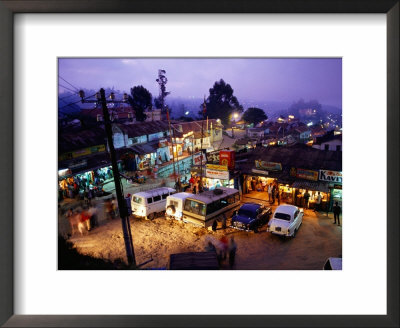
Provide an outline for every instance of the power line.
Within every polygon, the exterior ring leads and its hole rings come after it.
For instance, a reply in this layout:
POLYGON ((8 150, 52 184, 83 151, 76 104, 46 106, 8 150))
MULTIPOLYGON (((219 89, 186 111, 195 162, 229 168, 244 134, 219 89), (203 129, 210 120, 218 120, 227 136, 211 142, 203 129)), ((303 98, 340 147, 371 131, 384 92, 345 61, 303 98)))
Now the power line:
MULTIPOLYGON (((83 100, 80 100, 72 103, 70 103, 59 108, 57 109, 60 110, 66 107, 70 106, 74 104, 76 104, 82 101, 83 100)), ((89 98, 93 97, 97 94, 93 94, 93 95, 86 97, 83 99, 85 100, 89 98)))
POLYGON ((77 90, 75 91, 79 91, 79 88, 76 87, 64 79, 64 78, 59 75, 59 79, 60 78, 75 89, 77 90))
POLYGON ((63 100, 64 102, 64 99, 74 96, 75 96, 79 93, 74 93, 76 94, 71 94, 67 96, 60 98, 59 99, 59 100, 63 100))
POLYGON ((63 88, 76 94, 78 94, 78 92, 67 87, 66 87, 63 85, 59 83, 59 87, 60 86, 63 88))

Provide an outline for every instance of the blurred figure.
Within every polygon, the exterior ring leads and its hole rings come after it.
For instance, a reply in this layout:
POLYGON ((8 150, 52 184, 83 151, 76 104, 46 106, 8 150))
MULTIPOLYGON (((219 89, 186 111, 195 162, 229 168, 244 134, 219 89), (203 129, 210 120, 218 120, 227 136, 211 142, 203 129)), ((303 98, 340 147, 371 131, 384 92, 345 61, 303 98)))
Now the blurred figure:
POLYGON ((228 244, 228 240, 226 236, 224 234, 220 239, 221 250, 220 251, 220 256, 221 260, 225 260, 227 258, 228 244))
POLYGON ((117 215, 117 202, 115 197, 113 195, 112 197, 111 203, 112 209, 112 215, 114 219, 117 215))
POLYGON ((88 210, 88 213, 90 217, 90 224, 91 228, 93 228, 99 226, 98 221, 97 212, 97 208, 94 206, 90 206, 88 210))
POLYGON ((85 226, 86 224, 87 231, 90 231, 91 229, 90 221, 91 221, 90 215, 88 210, 86 209, 84 209, 81 213, 81 221, 85 226))
POLYGON ((205 251, 212 251, 216 252, 216 248, 215 247, 211 241, 208 241, 208 242, 205 248, 205 251))
POLYGON ((72 210, 69 210, 70 216, 68 216, 69 221, 71 228, 71 235, 74 235, 75 233, 75 232, 76 227, 82 236, 83 234, 83 232, 84 226, 82 222, 81 214, 80 213, 76 211, 72 212, 72 210))
POLYGON ((237 245, 234 240, 234 237, 231 237, 231 238, 229 246, 229 263, 231 270, 234 267, 235 263, 235 258, 237 249, 237 245))
POLYGON ((106 219, 111 220, 113 219, 112 210, 112 206, 111 199, 106 199, 104 204, 105 206, 106 219))

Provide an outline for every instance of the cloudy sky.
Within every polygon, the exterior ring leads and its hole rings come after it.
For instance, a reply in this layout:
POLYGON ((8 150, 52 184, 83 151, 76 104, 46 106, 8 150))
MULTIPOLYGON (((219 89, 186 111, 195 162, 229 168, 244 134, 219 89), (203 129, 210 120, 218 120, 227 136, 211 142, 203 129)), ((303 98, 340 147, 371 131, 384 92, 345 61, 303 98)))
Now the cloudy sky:
POLYGON ((314 98, 323 104, 342 107, 342 59, 334 58, 304 59, 241 58, 220 59, 212 58, 205 59, 195 58, 131 58, 97 58, 93 59, 69 58, 59 58, 59 92, 63 93, 68 88, 73 89, 65 80, 77 88, 95 89, 113 87, 118 90, 128 92, 132 86, 142 85, 150 91, 154 97, 159 95, 157 80, 158 69, 164 69, 168 78, 167 91, 171 91, 171 97, 189 97, 202 98, 217 80, 223 79, 233 87, 234 93, 240 101, 279 101, 292 102, 302 98, 307 101, 314 98))

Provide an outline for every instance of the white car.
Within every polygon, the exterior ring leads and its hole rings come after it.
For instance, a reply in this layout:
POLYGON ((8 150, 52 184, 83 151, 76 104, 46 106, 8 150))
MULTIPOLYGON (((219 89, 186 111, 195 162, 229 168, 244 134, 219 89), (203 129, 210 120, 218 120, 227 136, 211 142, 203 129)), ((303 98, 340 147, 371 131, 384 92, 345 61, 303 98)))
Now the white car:
POLYGON ((304 213, 302 209, 292 205, 280 205, 276 209, 272 218, 269 222, 267 227, 267 231, 278 235, 290 237, 295 237, 296 234, 302 222, 303 217, 304 213))

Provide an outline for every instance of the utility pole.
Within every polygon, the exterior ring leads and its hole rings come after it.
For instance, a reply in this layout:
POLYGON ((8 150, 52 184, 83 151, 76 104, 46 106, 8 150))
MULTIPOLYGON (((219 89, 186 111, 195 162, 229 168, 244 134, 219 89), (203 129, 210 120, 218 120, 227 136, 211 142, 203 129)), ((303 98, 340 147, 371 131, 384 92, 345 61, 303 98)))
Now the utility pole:
POLYGON ((202 150, 203 144, 203 140, 204 136, 203 135, 204 131, 203 130, 205 114, 206 114, 206 102, 205 97, 204 95, 203 112, 203 117, 201 127, 201 155, 200 160, 201 166, 200 164, 201 172, 201 177, 200 181, 199 192, 203 190, 203 148, 202 150))
POLYGON ((170 140, 172 145, 172 151, 173 165, 173 169, 174 179, 176 183, 176 176, 175 161, 174 148, 173 137, 171 124, 170 119, 169 113, 169 109, 167 108, 166 114, 169 127, 170 140))
POLYGON ((105 95, 105 91, 102 87, 100 90, 100 99, 102 106, 105 127, 109 148, 116 191, 118 204, 119 212, 121 219, 126 252, 127 256, 128 263, 136 267, 136 262, 135 258, 132 238, 130 225, 128 212, 125 200, 123 196, 122 192, 119 169, 118 168, 115 150, 113 143, 112 132, 112 128, 105 95))

